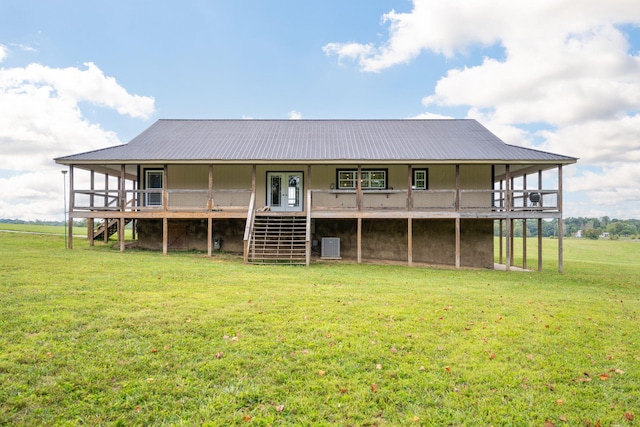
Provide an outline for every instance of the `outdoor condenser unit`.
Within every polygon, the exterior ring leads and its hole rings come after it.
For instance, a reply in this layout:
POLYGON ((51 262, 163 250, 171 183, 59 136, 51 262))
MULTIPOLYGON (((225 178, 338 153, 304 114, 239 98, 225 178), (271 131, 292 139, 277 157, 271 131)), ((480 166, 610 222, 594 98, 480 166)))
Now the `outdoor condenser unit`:
POLYGON ((322 238, 321 251, 321 257, 325 259, 341 259, 340 252, 340 238, 322 238))

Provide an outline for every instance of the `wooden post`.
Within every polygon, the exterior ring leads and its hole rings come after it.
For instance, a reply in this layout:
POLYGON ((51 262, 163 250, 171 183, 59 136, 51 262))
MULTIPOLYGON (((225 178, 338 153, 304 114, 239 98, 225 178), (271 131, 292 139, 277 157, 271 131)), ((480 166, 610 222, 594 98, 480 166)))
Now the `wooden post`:
POLYGON ((311 231, 311 222, 312 200, 312 191, 311 168, 311 164, 307 164, 307 177, 306 181, 307 185, 307 199, 305 204, 306 214, 306 223, 305 230, 306 228, 305 251, 305 264, 307 267, 310 266, 312 245, 311 238, 312 240, 311 231))
POLYGON ((359 265, 362 261, 362 247, 361 249, 362 243, 362 218, 358 216, 357 221, 357 262, 359 265))
POLYGON ((169 218, 165 217, 162 219, 163 223, 163 230, 162 234, 163 238, 163 255, 167 255, 168 251, 168 219, 169 218))
POLYGON ((94 241, 93 237, 94 229, 94 218, 87 218, 87 237, 89 241, 90 246, 94 246, 94 241))
POLYGON ((169 204, 168 195, 168 191, 167 187, 168 179, 168 165, 164 163, 163 172, 163 189, 162 193, 163 203, 163 210, 166 212, 168 209, 168 202, 169 204))
POLYGON ((502 264, 503 262, 503 221, 501 218, 499 221, 499 263, 502 264))
MULTIPOLYGON (((543 221, 542 218, 539 218, 538 221, 538 271, 542 271, 542 235, 543 237, 542 230, 543 221)), ((538 170, 538 190, 542 190, 542 170, 538 170)))
POLYGON ((408 240, 408 249, 407 247, 408 253, 408 266, 412 267, 413 263, 413 234, 412 219, 410 216, 408 219, 408 230, 407 234, 408 240))
POLYGON ((207 209, 210 214, 213 209, 213 165, 210 164, 208 168, 208 194, 207 209))
POLYGON ((118 219, 118 238, 119 242, 120 252, 124 252, 125 248, 125 219, 122 217, 118 219))
POLYGON ((253 193, 255 194, 256 192, 256 167, 255 163, 252 167, 252 178, 251 184, 252 188, 251 188, 253 193))
POLYGON ((213 239, 212 232, 213 232, 212 227, 212 220, 211 213, 209 213, 209 217, 207 219, 207 237, 208 235, 207 242, 207 252, 209 257, 213 256, 212 255, 212 244, 213 239))
POLYGON ((412 189, 413 183, 412 170, 412 166, 410 163, 408 166, 407 187, 407 201, 406 205, 408 211, 412 211, 413 205, 413 196, 412 189))
POLYGON ((456 217, 455 222, 455 269, 459 269, 461 265, 461 221, 460 217, 456 217))
MULTIPOLYGON (((104 207, 108 207, 109 199, 109 175, 107 172, 105 175, 105 186, 104 207)), ((108 244, 109 238, 108 230, 109 226, 109 220, 108 218, 104 218, 104 225, 103 240, 105 244, 108 244)))
MULTIPOLYGON (((95 171, 91 168, 90 175, 90 188, 91 192, 90 197, 90 209, 92 212, 94 207, 95 201, 94 195, 95 187, 95 171)), ((87 237, 89 241, 90 246, 94 246, 94 241, 93 237, 94 231, 94 218, 87 218, 87 237)))
POLYGON ((357 180, 356 184, 357 198, 357 203, 358 211, 362 211, 362 196, 363 198, 362 189, 362 172, 361 165, 357 165, 357 180))
POLYGON ((456 174, 455 180, 456 178, 455 207, 455 211, 460 211, 461 204, 460 201, 460 165, 456 163, 455 176, 456 174))
POLYGON ((506 270, 510 271, 511 263, 512 239, 511 241, 512 227, 511 229, 512 223, 510 218, 511 212, 511 199, 510 194, 511 192, 510 187, 511 183, 510 174, 510 167, 507 163, 505 166, 505 205, 506 219, 505 242, 506 246, 505 253, 505 258, 506 270))
POLYGON ((563 199, 563 187, 562 183, 563 179, 562 174, 562 165, 558 165, 558 199, 557 203, 560 216, 558 220, 558 270, 561 274, 563 271, 563 199))
POLYGON ((72 215, 74 208, 74 166, 70 164, 69 169, 69 190, 68 223, 68 248, 73 250, 73 215, 72 215))
POLYGON ((124 213, 126 206, 126 171, 125 166, 123 163, 121 166, 121 173, 119 179, 119 189, 120 211, 124 213))
POLYGON ((94 205, 94 201, 95 181, 95 171, 91 168, 90 175, 90 203, 90 210, 93 211, 94 205))
POLYGON ((211 163, 208 167, 208 190, 207 213, 208 216, 207 221, 207 253, 210 258, 212 256, 213 244, 213 221, 211 217, 214 205, 213 200, 213 166, 211 163))
MULTIPOLYGON (((527 269, 527 235, 526 218, 523 218, 522 223, 522 229, 523 251, 523 269, 527 269)), ((523 177, 523 205, 526 206, 528 197, 527 192, 527 179, 526 174, 523 177)))
POLYGON ((542 218, 539 218, 538 221, 538 271, 542 271, 542 226, 543 222, 542 218))

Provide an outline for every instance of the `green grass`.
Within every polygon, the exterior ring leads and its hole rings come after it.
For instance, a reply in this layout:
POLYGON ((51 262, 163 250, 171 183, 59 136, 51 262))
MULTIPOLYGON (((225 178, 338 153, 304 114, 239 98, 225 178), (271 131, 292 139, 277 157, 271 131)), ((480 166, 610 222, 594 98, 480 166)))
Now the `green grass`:
POLYGON ((459 271, 341 263, 314 264, 310 267, 245 266, 237 256, 223 255, 211 258, 195 253, 120 252, 102 243, 90 249, 86 241, 78 238, 72 251, 63 249, 63 236, 0 233, 0 425, 382 425, 543 425, 547 419, 557 425, 585 425, 599 421, 604 425, 637 425, 640 398, 640 242, 565 240, 565 274, 555 272, 556 240, 544 239, 545 269, 541 274, 469 270, 459 271))

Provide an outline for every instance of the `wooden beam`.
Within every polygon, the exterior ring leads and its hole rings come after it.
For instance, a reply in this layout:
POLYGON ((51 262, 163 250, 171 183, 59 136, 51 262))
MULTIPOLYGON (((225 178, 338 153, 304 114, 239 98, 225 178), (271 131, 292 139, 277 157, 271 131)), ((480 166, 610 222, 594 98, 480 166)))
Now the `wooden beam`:
POLYGON ((413 193, 412 195, 413 179, 412 175, 413 171, 412 166, 411 164, 408 165, 407 184, 408 193, 407 196, 407 209, 408 211, 412 211, 413 207, 413 193))
MULTIPOLYGON (((538 271, 542 271, 542 224, 543 226, 542 218, 538 218, 538 271)), ((538 170, 538 190, 542 190, 542 170, 538 170)))
POLYGON ((163 170, 163 189, 162 194, 163 206, 163 210, 166 211, 168 210, 168 191, 167 187, 168 179, 168 165, 164 163, 163 170))
POLYGON ((460 181, 460 165, 456 163, 455 172, 455 177, 456 181, 455 183, 456 187, 455 198, 455 209, 456 211, 460 211, 460 186, 461 188, 460 181))
POLYGON ((163 255, 167 255, 168 251, 168 220, 166 217, 162 219, 163 223, 163 230, 162 234, 163 240, 163 255))
POLYGON ((455 269, 459 269, 461 265, 461 222, 460 218, 456 218, 455 221, 455 269))
POLYGON ((408 266, 412 267, 413 263, 413 231, 412 222, 413 222, 412 218, 408 218, 408 224, 407 239, 408 249, 407 247, 408 254, 407 259, 408 257, 408 266))
POLYGON ((557 203, 560 214, 560 218, 558 220, 558 270, 561 274, 563 271, 563 214, 563 185, 562 166, 561 163, 558 167, 558 199, 557 203))
MULTIPOLYGON (((522 229, 523 251, 523 269, 527 269, 527 235, 526 218, 522 220, 522 229)), ((526 207, 527 201, 527 178, 526 173, 523 177, 523 184, 524 196, 525 198, 523 203, 524 203, 526 207)))
POLYGON ((69 165, 69 189, 68 222, 68 248, 73 250, 73 215, 72 215, 74 208, 74 165, 69 165))
POLYGON ((363 199, 362 192, 362 169, 361 165, 357 165, 357 180, 356 184, 357 200, 357 207, 358 211, 362 211, 362 197, 363 199))
POLYGON ((213 238, 213 234, 212 236, 213 231, 212 226, 213 228, 213 221, 211 217, 207 218, 207 253, 210 258, 212 256, 213 238))
POLYGON ((503 223, 503 219, 500 219, 499 222, 499 263, 502 264, 503 262, 503 227, 504 227, 503 223))
POLYGON ((358 216, 357 221, 357 262, 359 265, 362 261, 362 218, 358 216))
POLYGON ((312 240, 311 231, 311 221, 312 199, 312 186, 311 167, 310 163, 307 167, 307 177, 306 181, 307 187, 307 199, 304 207, 306 211, 306 222, 305 257, 305 263, 307 267, 310 266, 312 245, 311 238, 312 240))
MULTIPOLYGON (((505 257, 506 270, 510 272, 511 263, 512 239, 511 241, 512 227, 512 222, 510 218, 506 218, 505 244, 506 242, 505 257)), ((505 168, 505 211, 509 214, 511 207, 511 190, 510 165, 506 163, 505 168)))
POLYGON ((538 249, 538 271, 542 271, 542 223, 543 225, 542 219, 538 219, 538 249))
POLYGON ((90 246, 94 246, 94 241, 93 237, 94 229, 94 218, 88 218, 87 221, 87 237, 89 241, 90 246))
POLYGON ((211 163, 208 167, 208 194, 207 209, 210 213, 211 212, 213 208, 213 166, 211 163))
POLYGON ((124 252, 125 250, 125 219, 123 218, 119 218, 118 221, 118 238, 119 242, 120 252, 124 252))

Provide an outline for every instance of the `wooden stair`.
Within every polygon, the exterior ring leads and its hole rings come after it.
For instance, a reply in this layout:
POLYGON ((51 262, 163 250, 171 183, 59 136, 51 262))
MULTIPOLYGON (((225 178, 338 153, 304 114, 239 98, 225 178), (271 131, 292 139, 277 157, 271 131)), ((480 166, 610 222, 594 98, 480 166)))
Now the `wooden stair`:
MULTIPOLYGON (((104 240, 105 227, 108 237, 109 237, 116 233, 118 228, 118 219, 109 219, 106 228, 104 222, 100 224, 94 229, 93 234, 93 241, 100 240, 104 240)), ((133 220, 130 218, 125 218, 125 226, 133 220)))
POLYGON ((256 264, 281 264, 306 265, 306 216, 272 215, 256 215, 253 224, 249 249, 248 262, 256 264))

